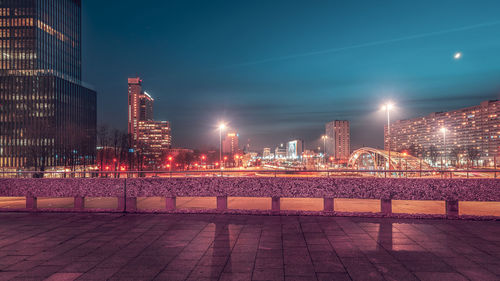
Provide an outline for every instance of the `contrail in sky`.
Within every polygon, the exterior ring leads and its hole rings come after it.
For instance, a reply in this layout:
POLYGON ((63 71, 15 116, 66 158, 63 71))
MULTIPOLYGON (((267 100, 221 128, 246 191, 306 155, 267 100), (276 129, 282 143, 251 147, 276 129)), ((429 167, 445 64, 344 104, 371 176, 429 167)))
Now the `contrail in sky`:
POLYGON ((473 25, 438 31, 413 35, 397 38, 377 41, 364 43, 342 47, 326 49, 322 50, 304 53, 294 54, 286 56, 268 58, 260 60, 253 61, 230 65, 222 68, 232 68, 236 67, 245 66, 256 65, 271 62, 280 61, 304 57, 326 54, 338 52, 348 50, 361 48, 374 46, 392 43, 428 37, 457 32, 470 30, 480 28, 498 25, 500 24, 500 21, 496 21, 494 22, 490 22, 477 24, 473 25))

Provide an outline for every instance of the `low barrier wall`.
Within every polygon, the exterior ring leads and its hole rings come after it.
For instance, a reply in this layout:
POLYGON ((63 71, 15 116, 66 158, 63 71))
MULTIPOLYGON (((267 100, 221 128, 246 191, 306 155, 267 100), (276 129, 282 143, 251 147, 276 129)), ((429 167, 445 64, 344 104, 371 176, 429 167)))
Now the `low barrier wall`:
POLYGON ((374 178, 300 178, 296 177, 282 178, 257 177, 251 178, 246 177, 206 178, 145 178, 111 179, 96 178, 90 179, 73 178, 65 179, 0 179, 0 197, 26 197, 26 210, 37 211, 37 197, 74 197, 74 211, 80 211, 84 210, 84 197, 118 197, 118 209, 113 211, 137 212, 137 197, 165 197, 165 211, 176 212, 175 197, 217 197, 217 211, 227 211, 227 197, 272 197, 272 212, 280 213, 280 198, 324 198, 324 212, 334 212, 334 198, 369 199, 379 199, 381 203, 381 213, 387 215, 392 214, 392 207, 391 200, 438 200, 446 202, 446 213, 448 217, 457 217, 459 212, 458 207, 458 201, 500 201, 500 181, 496 179, 396 179, 374 178))

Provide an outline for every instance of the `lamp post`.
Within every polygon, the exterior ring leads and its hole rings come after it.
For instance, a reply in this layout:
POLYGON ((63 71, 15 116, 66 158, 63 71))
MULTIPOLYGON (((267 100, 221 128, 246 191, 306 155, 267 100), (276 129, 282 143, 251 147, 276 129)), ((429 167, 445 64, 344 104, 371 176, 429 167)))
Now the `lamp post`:
POLYGON ((391 159, 391 143, 390 124, 390 111, 393 107, 393 105, 392 103, 388 103, 382 106, 382 110, 385 110, 387 115, 387 119, 388 137, 388 165, 387 169, 391 170, 390 169, 391 159))
POLYGON ((323 159, 326 165, 326 141, 328 138, 328 136, 327 135, 323 135, 322 137, 324 146, 323 149, 323 159))
POLYGON ((225 124, 221 123, 219 126, 220 145, 220 153, 219 157, 220 169, 223 169, 222 158, 222 132, 225 128, 225 124))
POLYGON ((447 150, 446 143, 446 135, 447 129, 444 127, 443 126, 440 130, 443 134, 443 138, 444 150, 441 156, 441 168, 446 167, 442 165, 445 165, 446 165, 446 160, 447 162, 446 155, 447 150), (444 164, 443 163, 443 153, 444 155, 444 164))

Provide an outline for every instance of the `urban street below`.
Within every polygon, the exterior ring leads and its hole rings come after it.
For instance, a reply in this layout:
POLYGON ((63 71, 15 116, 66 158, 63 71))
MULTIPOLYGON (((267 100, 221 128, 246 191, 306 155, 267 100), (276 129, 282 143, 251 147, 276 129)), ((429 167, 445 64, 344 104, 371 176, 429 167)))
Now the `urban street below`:
POLYGON ((431 220, 406 220, 400 219, 297 216, 196 215, 106 214, 30 213, 0 213, 0 280, 442 280, 500 280, 500 223, 493 221, 431 220))

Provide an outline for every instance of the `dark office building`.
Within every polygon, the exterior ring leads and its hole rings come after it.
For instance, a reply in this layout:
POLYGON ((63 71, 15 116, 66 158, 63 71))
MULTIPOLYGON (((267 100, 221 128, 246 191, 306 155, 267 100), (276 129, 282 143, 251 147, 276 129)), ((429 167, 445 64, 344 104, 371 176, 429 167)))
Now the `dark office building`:
POLYGON ((81 0, 0 0, 0 167, 18 167, 42 169, 49 166, 68 166, 94 163, 96 136, 96 92, 92 90, 81 81, 81 0))

